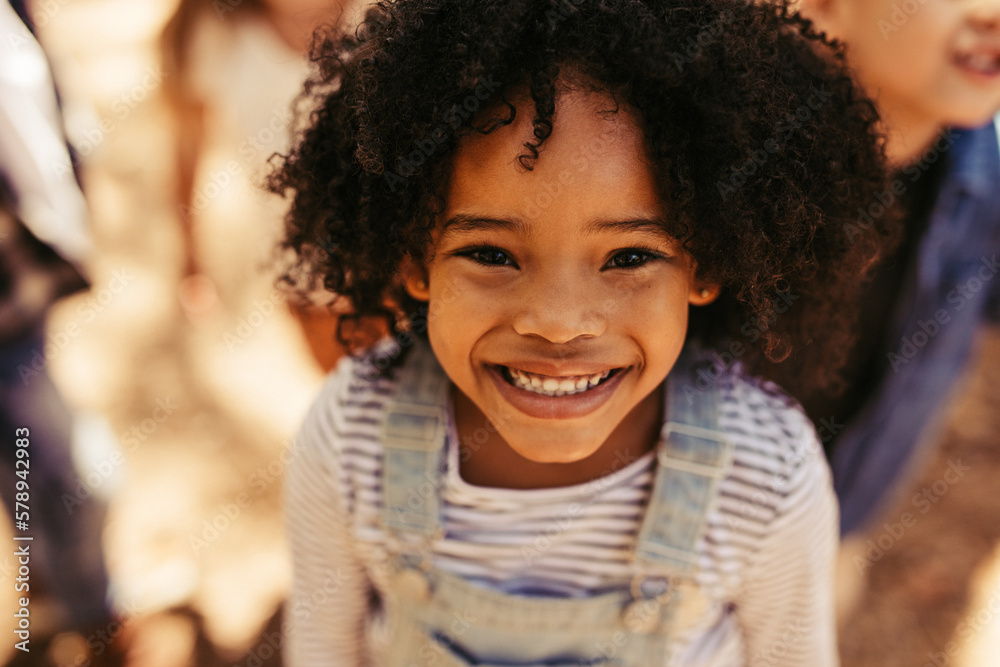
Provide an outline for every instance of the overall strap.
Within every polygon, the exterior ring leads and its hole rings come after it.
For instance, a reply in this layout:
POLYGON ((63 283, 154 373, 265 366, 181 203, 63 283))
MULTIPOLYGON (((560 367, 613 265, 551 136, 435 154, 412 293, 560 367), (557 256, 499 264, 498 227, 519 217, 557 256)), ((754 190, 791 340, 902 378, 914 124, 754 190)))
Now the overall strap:
POLYGON ((400 380, 390 401, 386 404, 381 431, 381 440, 384 450, 382 470, 382 490, 383 498, 382 519, 384 527, 392 533, 416 533, 426 536, 433 536, 438 530, 440 506, 439 493, 443 478, 441 469, 446 430, 446 410, 449 381, 429 346, 419 341, 411 349, 400 371, 400 380))
POLYGON ((714 374, 706 380, 698 380, 692 371, 696 362, 686 351, 667 377, 667 415, 660 437, 657 472, 650 500, 638 538, 635 556, 638 563, 681 576, 694 574, 697 564, 695 548, 714 500, 719 480, 728 473, 732 457, 732 447, 725 434, 718 430, 718 390, 714 374))

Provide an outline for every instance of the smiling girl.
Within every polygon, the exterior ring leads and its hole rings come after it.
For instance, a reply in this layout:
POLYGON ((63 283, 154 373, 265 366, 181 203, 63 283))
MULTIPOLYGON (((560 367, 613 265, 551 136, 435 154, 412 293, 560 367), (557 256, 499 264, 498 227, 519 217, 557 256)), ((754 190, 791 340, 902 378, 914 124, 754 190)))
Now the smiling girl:
POLYGON ((881 157, 873 134, 874 112, 825 52, 829 48, 780 8, 719 1, 426 1, 386 2, 371 10, 357 34, 332 36, 315 49, 319 70, 306 89, 317 101, 311 125, 271 181, 274 191, 294 191, 286 242, 298 259, 287 276, 305 290, 321 284, 355 309, 341 321, 342 340, 356 351, 333 372, 298 438, 287 482, 287 517, 295 570, 286 653, 290 665, 836 665, 831 594, 837 511, 815 432, 800 408, 775 386, 748 375, 765 359, 775 361, 810 340, 806 387, 832 385, 851 323, 846 308, 888 222, 857 244, 848 243, 840 228, 882 185, 881 157), (364 340, 372 320, 392 330, 389 339, 364 340))

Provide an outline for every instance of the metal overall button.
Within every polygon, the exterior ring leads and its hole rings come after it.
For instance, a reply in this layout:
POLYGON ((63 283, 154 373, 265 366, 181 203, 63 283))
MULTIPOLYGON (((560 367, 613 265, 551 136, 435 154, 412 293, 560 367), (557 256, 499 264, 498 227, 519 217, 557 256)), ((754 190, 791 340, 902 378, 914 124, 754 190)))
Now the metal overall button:
POLYGON ((444 531, 439 527, 433 536, 425 536, 419 544, 403 544, 394 536, 390 537, 389 548, 394 552, 401 555, 397 558, 392 578, 394 589, 401 598, 414 602, 425 602, 431 597, 431 585, 428 573, 432 567, 431 546, 432 542, 443 538, 444 531))
POLYGON ((636 575, 632 580, 630 588, 633 600, 623 610, 622 619, 627 629, 636 634, 648 634, 654 632, 662 621, 663 605, 669 602, 675 595, 673 583, 669 579, 665 582, 665 587, 653 596, 643 592, 643 583, 646 579, 641 575, 636 575))
POLYGON ((430 584, 426 576, 422 571, 411 568, 407 568, 397 572, 395 576, 395 588, 403 598, 407 599, 414 602, 422 602, 428 600, 430 596, 430 584))

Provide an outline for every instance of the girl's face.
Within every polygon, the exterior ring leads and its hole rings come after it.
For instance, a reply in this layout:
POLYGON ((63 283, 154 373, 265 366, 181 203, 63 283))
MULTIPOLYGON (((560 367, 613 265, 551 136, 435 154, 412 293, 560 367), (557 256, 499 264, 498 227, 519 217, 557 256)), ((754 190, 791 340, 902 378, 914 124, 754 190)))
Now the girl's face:
POLYGON ((660 414, 656 390, 676 361, 685 338, 689 304, 709 303, 718 292, 697 283, 693 259, 660 228, 666 214, 645 159, 642 135, 629 111, 607 112, 616 106, 609 97, 597 93, 565 92, 558 98, 553 132, 545 142, 531 172, 517 162, 532 134, 530 101, 518 102, 515 122, 487 135, 471 135, 460 142, 428 266, 411 270, 406 286, 413 297, 429 300, 428 335, 435 354, 460 393, 455 408, 478 411, 516 453, 534 462, 573 462, 597 452, 620 423, 628 436, 630 412, 637 428, 660 414))
POLYGON ((907 122, 914 117, 926 118, 942 126, 977 126, 989 120, 1000 106, 1000 0, 803 0, 805 14, 847 44, 847 57, 869 94, 873 96, 892 121, 894 115, 907 122))

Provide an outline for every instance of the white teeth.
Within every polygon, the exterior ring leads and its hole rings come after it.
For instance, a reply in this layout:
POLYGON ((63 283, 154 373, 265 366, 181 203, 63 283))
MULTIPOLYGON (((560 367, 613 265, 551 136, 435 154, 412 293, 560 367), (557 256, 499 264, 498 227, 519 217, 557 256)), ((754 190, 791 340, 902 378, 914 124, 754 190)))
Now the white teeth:
POLYGON ((579 376, 561 379, 538 376, 513 368, 507 367, 513 383, 516 387, 539 394, 555 397, 580 393, 594 387, 610 375, 610 370, 595 374, 591 376, 579 376))
POLYGON ((995 73, 998 69, 998 61, 997 57, 986 54, 979 53, 967 55, 963 58, 965 65, 970 68, 985 74, 990 74, 995 73))

